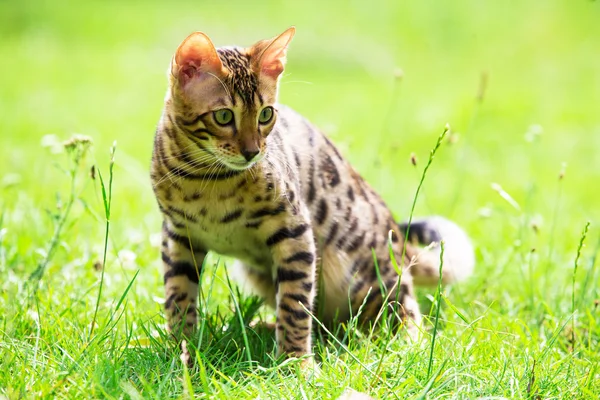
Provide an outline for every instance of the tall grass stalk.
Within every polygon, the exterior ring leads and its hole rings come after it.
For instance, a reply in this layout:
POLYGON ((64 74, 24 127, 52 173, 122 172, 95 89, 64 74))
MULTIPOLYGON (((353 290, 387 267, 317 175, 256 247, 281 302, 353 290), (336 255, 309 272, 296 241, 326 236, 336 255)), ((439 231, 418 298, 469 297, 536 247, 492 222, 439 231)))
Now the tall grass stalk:
POLYGON ((435 295, 436 312, 434 322, 430 351, 428 363, 428 369, 427 374, 428 380, 431 376, 433 364, 433 357, 438 328, 440 310, 441 308, 441 298, 442 282, 443 260, 445 245, 443 239, 440 243, 441 250, 440 253, 440 257, 439 276, 437 288, 435 295))
POLYGON ((573 316, 572 317, 572 328, 571 335, 573 350, 574 352, 575 346, 575 338, 576 318, 575 311, 576 313, 575 304, 575 289, 576 277, 577 271, 582 249, 584 245, 590 225, 590 220, 585 225, 580 238, 575 259, 574 262, 572 278, 572 290, 571 307, 573 316))
POLYGON ((587 270, 585 278, 583 282, 583 286, 579 289, 580 295, 578 301, 575 303, 578 308, 588 292, 588 288, 591 283, 593 283, 593 279, 595 275, 595 271, 598 259, 598 255, 600 252, 600 236, 599 236, 591 259, 589 265, 590 265, 587 270))
POLYGON ((226 280, 226 286, 229 292, 235 308, 236 314, 237 314, 244 343, 247 361, 250 366, 252 365, 252 356, 250 350, 250 346, 245 324, 244 320, 238 300, 232 288, 232 284, 230 280, 229 276, 227 272, 227 268, 225 268, 226 280))
POLYGON ((55 225, 53 234, 46 251, 44 257, 30 276, 27 281, 27 286, 32 290, 31 295, 34 295, 38 289, 38 284, 42 278, 50 262, 54 256, 58 247, 65 225, 70 215, 73 206, 78 197, 76 189, 77 187, 77 178, 80 165, 92 144, 92 140, 88 137, 80 135, 74 135, 62 145, 70 157, 70 167, 67 172, 70 179, 70 189, 67 201, 58 217, 55 225))
POLYGON ((111 208, 112 198, 113 171, 116 146, 116 140, 111 147, 110 152, 109 175, 108 185, 106 185, 99 169, 98 172, 101 188, 106 222, 105 223, 105 231, 102 266, 101 270, 101 274, 95 308, 88 338, 88 342, 92 337, 97 318, 98 311, 102 293, 106 264, 110 227, 111 208))
POLYGON ((552 221, 550 231, 550 235, 548 247, 547 261, 545 271, 545 279, 547 283, 548 277, 552 269, 552 260, 554 253, 554 249, 555 233, 559 214, 562 195, 562 190, 564 178, 566 171, 566 163, 563 163, 559 174, 554 206, 552 221))
POLYGON ((406 239, 404 243, 401 261, 402 266, 404 266, 404 261, 406 254, 407 243, 410 236, 410 226, 412 222, 414 211, 416 207, 416 203, 421 189, 425 179, 428 170, 431 165, 436 154, 444 139, 450 131, 450 125, 447 123, 442 133, 438 137, 436 143, 434 147, 430 152, 427 164, 426 164, 422 174, 414 196, 410 212, 405 235, 406 239))

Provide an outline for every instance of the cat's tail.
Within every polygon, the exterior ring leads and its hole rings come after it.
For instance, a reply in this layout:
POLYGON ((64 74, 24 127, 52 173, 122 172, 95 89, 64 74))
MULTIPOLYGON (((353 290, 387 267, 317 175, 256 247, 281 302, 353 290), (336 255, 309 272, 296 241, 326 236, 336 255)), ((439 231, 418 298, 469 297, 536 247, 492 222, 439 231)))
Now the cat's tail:
POLYGON ((475 264, 474 251, 470 240, 465 232, 455 223, 445 218, 438 216, 432 216, 413 220, 408 228, 408 223, 399 223, 400 230, 405 236, 408 230, 408 240, 412 245, 406 254, 412 259, 409 269, 416 285, 427 286, 437 285, 439 280, 440 257, 441 247, 440 242, 444 242, 444 249, 442 271, 442 282, 446 284, 455 282, 466 278, 472 273, 475 264))

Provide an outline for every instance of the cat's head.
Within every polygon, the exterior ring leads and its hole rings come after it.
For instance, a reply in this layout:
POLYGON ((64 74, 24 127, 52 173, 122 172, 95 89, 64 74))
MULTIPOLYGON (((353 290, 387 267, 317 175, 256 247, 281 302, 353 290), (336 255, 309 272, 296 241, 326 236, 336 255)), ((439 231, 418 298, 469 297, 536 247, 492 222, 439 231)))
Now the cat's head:
MULTIPOLYGON (((209 38, 204 33, 196 32, 187 37, 178 48, 171 62, 170 74, 170 88, 167 98, 167 111, 184 136, 186 146, 198 146, 202 150, 196 158, 206 165, 214 163, 230 169, 240 170, 248 168, 265 156, 266 138, 272 130, 277 118, 276 104, 279 79, 284 69, 287 47, 295 33, 293 26, 275 38, 261 41, 248 48, 227 47, 216 49, 209 38)), ((188 149, 179 149, 191 153, 188 149)))

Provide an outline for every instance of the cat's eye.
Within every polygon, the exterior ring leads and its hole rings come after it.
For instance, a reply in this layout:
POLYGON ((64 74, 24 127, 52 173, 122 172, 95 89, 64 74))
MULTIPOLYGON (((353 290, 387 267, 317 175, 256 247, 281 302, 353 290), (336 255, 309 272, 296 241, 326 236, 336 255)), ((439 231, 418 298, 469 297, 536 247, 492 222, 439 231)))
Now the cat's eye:
POLYGON ((213 115, 216 122, 220 125, 228 125, 232 123, 234 117, 233 112, 229 109, 221 109, 213 112, 213 115))
POLYGON ((260 113, 258 119, 261 124, 265 124, 271 121, 271 120, 273 116, 274 112, 272 107, 268 106, 269 107, 265 107, 260 113))

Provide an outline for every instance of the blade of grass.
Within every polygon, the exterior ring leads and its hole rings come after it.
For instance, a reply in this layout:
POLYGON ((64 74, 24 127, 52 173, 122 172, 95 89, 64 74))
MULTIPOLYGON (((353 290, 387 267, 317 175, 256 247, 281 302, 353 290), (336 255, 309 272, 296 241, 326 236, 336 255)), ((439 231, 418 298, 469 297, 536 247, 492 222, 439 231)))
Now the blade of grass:
POLYGON ((227 272, 227 268, 224 268, 226 276, 226 281, 227 285, 226 285, 231 297, 234 304, 239 321, 245 347, 246 356, 247 358, 247 362, 252 366, 252 357, 250 351, 250 347, 247 333, 241 310, 239 306, 239 303, 232 289, 232 285, 227 272))
POLYGON ((588 288, 591 282, 594 282, 593 278, 595 275, 595 270, 598 258, 598 254, 600 253, 600 237, 598 237, 598 240, 594 250, 593 255, 590 261, 590 265, 587 270, 585 278, 583 282, 583 286, 579 289, 580 295, 576 305, 578 308, 584 300, 585 297, 588 293, 588 288))
POLYGON ((98 311, 102 293, 106 264, 110 227, 111 208, 112 198, 113 171, 116 146, 116 140, 111 147, 110 152, 109 177, 108 188, 106 186, 100 170, 98 170, 98 174, 100 181, 106 222, 105 223, 105 231, 103 255, 101 274, 95 308, 88 338, 88 342, 91 339, 96 323, 98 311))
MULTIPOLYGON (((436 153, 441 145, 442 142, 446 136, 450 131, 450 125, 447 123, 443 131, 438 137, 433 149, 430 152, 429 158, 427 163, 425 166, 418 185, 414 196, 410 212, 408 221, 406 227, 405 238, 408 239, 410 236, 410 226, 412 222, 414 212, 416 207, 416 203, 420 192, 424 182, 427 172, 430 167, 432 163, 436 153)), ((405 240, 404 243, 401 259, 402 266, 404 267, 404 261, 406 254, 408 240, 405 240)))
POLYGON ((390 384, 381 377, 377 375, 370 369, 355 355, 350 351, 346 345, 345 345, 326 328, 324 324, 315 317, 313 313, 309 310, 301 302, 297 302, 300 306, 320 327, 322 329, 326 332, 337 345, 341 348, 370 375, 376 378, 380 382, 386 386, 391 391, 390 393, 396 398, 398 398, 390 384))
POLYGON ((552 270, 552 260, 554 252, 554 248, 555 234, 559 214, 562 195, 562 190, 566 168, 566 163, 563 163, 559 174, 557 187, 556 190, 555 201, 552 220, 550 231, 550 237, 548 246, 547 263, 545 271, 545 278, 547 282, 550 273, 552 270))
POLYGON ((433 364, 433 356, 437 334, 438 329, 439 317, 441 306, 441 301, 440 303, 441 296, 442 278, 443 262, 443 258, 445 245, 443 239, 440 243, 440 249, 441 247, 440 255, 439 278, 437 288, 435 295, 436 311, 430 351, 428 363, 428 368, 427 377, 429 378, 431 375, 433 364))
POLYGON ((447 362, 447 359, 445 359, 440 366, 436 372, 435 375, 430 378, 429 379, 424 389, 423 390, 416 399, 426 399, 428 394, 431 390, 432 389, 435 382, 441 374, 447 362))
POLYGON ((70 168, 67 172, 70 178, 70 189, 68 198, 65 206, 61 207, 62 211, 59 216, 51 239, 43 259, 29 277, 26 284, 31 288, 32 292, 29 294, 34 296, 37 291, 39 282, 42 278, 48 265, 54 256, 60 242, 61 236, 71 212, 73 205, 78 197, 76 192, 79 167, 82 161, 92 144, 91 139, 85 136, 79 135, 73 135, 70 139, 64 142, 63 145, 70 157, 71 164, 70 168))
POLYGON ((572 292, 571 305, 573 317, 572 322, 572 328, 571 335, 573 353, 575 350, 576 343, 575 340, 576 319, 575 298, 575 291, 576 275, 581 254, 581 252, 585 242, 590 225, 590 220, 585 225, 580 238, 574 262, 572 277, 572 292))

